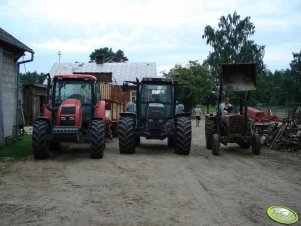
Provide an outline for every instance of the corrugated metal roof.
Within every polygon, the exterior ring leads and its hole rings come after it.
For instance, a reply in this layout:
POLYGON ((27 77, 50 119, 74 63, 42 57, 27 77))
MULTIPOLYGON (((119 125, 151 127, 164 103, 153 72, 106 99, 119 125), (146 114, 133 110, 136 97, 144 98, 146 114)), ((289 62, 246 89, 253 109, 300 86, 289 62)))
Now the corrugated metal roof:
POLYGON ((18 48, 24 51, 29 51, 27 52, 33 53, 34 51, 30 48, 24 44, 7 32, 1 28, 0 29, 0 41, 1 41, 8 44, 18 48))
POLYGON ((112 73, 112 80, 117 82, 118 85, 120 85, 126 80, 131 81, 135 81, 137 77, 140 81, 144 77, 157 77, 156 63, 130 63, 105 63, 101 64, 91 63, 55 63, 52 68, 49 74, 53 77, 53 75, 60 74, 86 73, 112 73))

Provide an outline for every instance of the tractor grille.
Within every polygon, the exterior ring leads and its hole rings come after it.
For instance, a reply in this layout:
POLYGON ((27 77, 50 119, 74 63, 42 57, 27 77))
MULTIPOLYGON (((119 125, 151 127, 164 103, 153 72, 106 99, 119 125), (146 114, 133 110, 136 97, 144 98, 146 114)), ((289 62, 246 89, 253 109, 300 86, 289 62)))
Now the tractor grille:
POLYGON ((148 111, 148 118, 160 118, 164 117, 164 108, 158 107, 150 107, 148 111))
POLYGON ((163 120, 149 120, 148 124, 148 128, 151 129, 161 129, 163 126, 164 125, 163 120))
POLYGON ((60 125, 63 126, 75 126, 75 121, 73 120, 68 119, 71 117, 66 117, 65 116, 66 120, 61 120, 60 125))
POLYGON ((53 130, 52 131, 53 134, 56 135, 68 135, 70 136, 79 135, 79 129, 80 129, 79 127, 71 126, 63 126, 57 127, 59 126, 54 126, 53 130))
POLYGON ((75 114, 75 107, 62 107, 61 112, 61 114, 75 114))

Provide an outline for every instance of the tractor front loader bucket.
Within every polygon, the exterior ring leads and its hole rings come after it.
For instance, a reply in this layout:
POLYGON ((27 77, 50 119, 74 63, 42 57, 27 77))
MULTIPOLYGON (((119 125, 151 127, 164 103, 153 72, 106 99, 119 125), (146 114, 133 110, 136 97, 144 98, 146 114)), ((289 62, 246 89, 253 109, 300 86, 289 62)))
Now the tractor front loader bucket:
POLYGON ((223 86, 223 90, 226 91, 244 91, 255 90, 256 88, 256 65, 252 63, 246 63, 244 64, 221 64, 221 79, 223 86))

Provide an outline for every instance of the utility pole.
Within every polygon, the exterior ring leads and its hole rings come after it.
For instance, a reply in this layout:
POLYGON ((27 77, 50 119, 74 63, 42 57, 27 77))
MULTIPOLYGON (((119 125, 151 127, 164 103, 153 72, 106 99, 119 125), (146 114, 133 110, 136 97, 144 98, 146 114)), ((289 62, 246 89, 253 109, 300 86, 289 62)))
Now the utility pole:
POLYGON ((61 52, 62 51, 57 51, 59 52, 57 53, 59 57, 59 62, 60 64, 61 52))

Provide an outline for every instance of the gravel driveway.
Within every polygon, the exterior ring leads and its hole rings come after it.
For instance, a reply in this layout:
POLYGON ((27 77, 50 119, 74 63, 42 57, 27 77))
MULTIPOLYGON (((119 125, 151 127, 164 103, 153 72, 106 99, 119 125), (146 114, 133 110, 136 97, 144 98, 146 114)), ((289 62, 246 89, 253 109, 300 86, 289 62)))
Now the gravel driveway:
POLYGON ((173 149, 167 147, 167 141, 142 140, 134 155, 119 155, 118 138, 107 141, 104 158, 99 160, 89 159, 89 151, 87 145, 78 145, 45 161, 37 161, 30 157, 24 161, 12 162, 0 162, 0 225, 142 225, 260 225, 280 225, 267 218, 265 211, 270 205, 281 205, 293 208, 301 217, 301 154, 284 153, 263 149, 261 155, 257 156, 252 155, 251 150, 240 149, 238 145, 221 146, 221 156, 213 156, 210 150, 205 149, 204 132, 204 122, 202 119, 200 127, 196 127, 193 120, 193 133, 191 154, 187 156, 175 155, 173 149))

